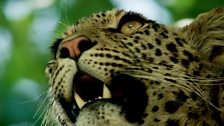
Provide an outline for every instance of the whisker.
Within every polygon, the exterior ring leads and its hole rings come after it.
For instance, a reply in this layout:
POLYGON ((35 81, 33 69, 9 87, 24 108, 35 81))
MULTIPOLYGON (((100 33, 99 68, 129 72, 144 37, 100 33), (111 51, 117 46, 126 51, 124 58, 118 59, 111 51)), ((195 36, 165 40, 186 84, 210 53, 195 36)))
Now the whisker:
POLYGON ((164 83, 171 85, 173 85, 181 89, 192 92, 192 91, 200 97, 201 97, 204 102, 205 100, 205 103, 220 111, 222 110, 213 104, 213 103, 209 101, 209 98, 199 86, 211 86, 209 85, 216 86, 223 85, 224 79, 224 78, 220 77, 221 78, 212 78, 198 77, 191 75, 186 75, 184 72, 172 70, 169 71, 165 69, 164 68, 162 73, 161 70, 162 69, 154 69, 153 67, 159 66, 155 64, 151 64, 149 65, 147 64, 145 68, 149 68, 153 70, 154 71, 153 74, 148 72, 141 69, 143 67, 141 66, 132 66, 128 68, 131 70, 125 69, 128 71, 122 71, 121 73, 127 74, 134 77, 138 78, 142 78, 150 80, 154 80, 167 81, 164 83), (173 83, 160 78, 166 78, 178 81, 178 83, 173 83), (170 75, 172 71, 172 76, 167 76, 163 73, 170 73, 170 75), (164 70, 166 71, 168 72, 164 72, 164 70), (134 68, 136 69, 133 69, 134 68), (189 83, 186 83, 187 82, 189 83))
MULTIPOLYGON (((48 96, 46 96, 43 101, 40 102, 42 102, 41 105, 40 106, 38 105, 39 106, 35 113, 33 117, 33 119, 36 118, 36 117, 40 110, 46 102, 48 98, 46 97, 48 96)), ((45 92, 42 94, 46 94, 46 92, 45 92)))
MULTIPOLYGON (((39 116, 34 123, 34 124, 38 124, 36 123, 41 120, 41 119, 44 115, 48 108, 48 105, 47 105, 39 116)), ((36 116, 36 115, 35 114, 35 116, 36 116)))

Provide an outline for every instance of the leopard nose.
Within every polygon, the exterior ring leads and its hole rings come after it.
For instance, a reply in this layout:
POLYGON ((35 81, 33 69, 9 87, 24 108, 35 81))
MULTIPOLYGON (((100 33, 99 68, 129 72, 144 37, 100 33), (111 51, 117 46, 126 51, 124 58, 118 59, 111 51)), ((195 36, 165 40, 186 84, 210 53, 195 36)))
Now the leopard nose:
POLYGON ((96 44, 94 43, 87 37, 82 35, 83 36, 79 36, 66 41, 61 43, 59 46, 59 57, 62 58, 68 58, 66 57, 74 58, 78 57, 85 51, 91 48, 96 44))

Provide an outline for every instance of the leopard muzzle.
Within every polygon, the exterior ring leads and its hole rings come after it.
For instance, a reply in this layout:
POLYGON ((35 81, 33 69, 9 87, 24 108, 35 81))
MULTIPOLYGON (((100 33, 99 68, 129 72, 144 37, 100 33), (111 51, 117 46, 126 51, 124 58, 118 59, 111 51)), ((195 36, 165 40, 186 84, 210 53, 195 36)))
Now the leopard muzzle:
POLYGON ((104 82, 101 80, 86 72, 81 70, 74 60, 75 59, 65 58, 63 59, 58 59, 52 63, 51 61, 46 70, 48 74, 49 80, 50 85, 51 83, 51 88, 53 92, 52 96, 54 100, 59 102, 61 106, 64 110, 67 116, 71 122, 75 123, 77 117, 82 110, 90 105, 95 103, 101 101, 118 104, 122 107, 122 112, 126 114, 126 119, 130 122, 136 122, 141 116, 143 114, 146 107, 148 98, 147 99, 146 89, 144 85, 139 81, 132 77, 128 75, 124 74, 111 75, 111 80, 108 82, 104 82), (56 68, 56 70, 51 70, 56 68))

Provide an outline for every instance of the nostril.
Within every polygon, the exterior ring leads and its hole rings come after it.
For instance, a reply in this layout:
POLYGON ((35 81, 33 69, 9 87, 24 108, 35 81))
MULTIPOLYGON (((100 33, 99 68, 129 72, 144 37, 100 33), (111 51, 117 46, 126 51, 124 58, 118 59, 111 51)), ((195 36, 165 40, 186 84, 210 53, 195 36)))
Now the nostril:
POLYGON ((89 40, 83 40, 79 42, 78 47, 79 51, 82 52, 83 52, 91 48, 95 45, 97 44, 95 43, 94 43, 89 40))
POLYGON ((85 51, 91 48, 95 45, 96 45, 96 44, 95 40, 93 43, 88 37, 84 36, 78 36, 80 37, 76 37, 61 43, 59 46, 59 57, 62 58, 69 58, 67 57, 73 58, 78 57, 85 51))
POLYGON ((64 47, 60 49, 60 53, 59 57, 61 58, 65 58, 70 57, 70 54, 68 49, 64 47))

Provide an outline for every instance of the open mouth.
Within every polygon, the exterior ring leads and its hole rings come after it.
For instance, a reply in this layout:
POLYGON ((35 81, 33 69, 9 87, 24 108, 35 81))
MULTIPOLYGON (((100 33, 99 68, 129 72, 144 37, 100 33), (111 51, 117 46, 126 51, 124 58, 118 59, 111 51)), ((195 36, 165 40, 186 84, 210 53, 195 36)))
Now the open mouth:
POLYGON ((76 75, 73 81, 74 91, 75 89, 74 97, 77 104, 79 108, 82 108, 86 103, 94 101, 100 99, 104 99, 111 98, 111 94, 109 90, 105 84, 101 81, 90 75, 85 73, 80 73, 76 75))
POLYGON ((84 72, 80 72, 76 74, 73 79, 73 91, 70 93, 73 93, 73 99, 69 102, 63 100, 63 98, 59 100, 60 103, 64 109, 67 115, 73 123, 75 120, 81 109, 88 103, 90 103, 100 99, 110 99, 111 97, 111 93, 107 86, 103 82, 88 74, 84 72))
POLYGON ((131 122, 137 122, 141 117, 145 110, 147 103, 146 87, 139 81, 132 77, 128 75, 122 74, 114 76, 113 76, 109 87, 106 86, 105 83, 88 74, 83 72, 78 72, 73 79, 73 98, 70 103, 62 100, 59 100, 62 106, 66 112, 71 121, 74 123, 81 109, 87 105, 100 100, 105 100, 105 98, 107 102, 115 101, 117 105, 118 102, 122 107, 122 112, 124 112, 127 120, 131 122))

